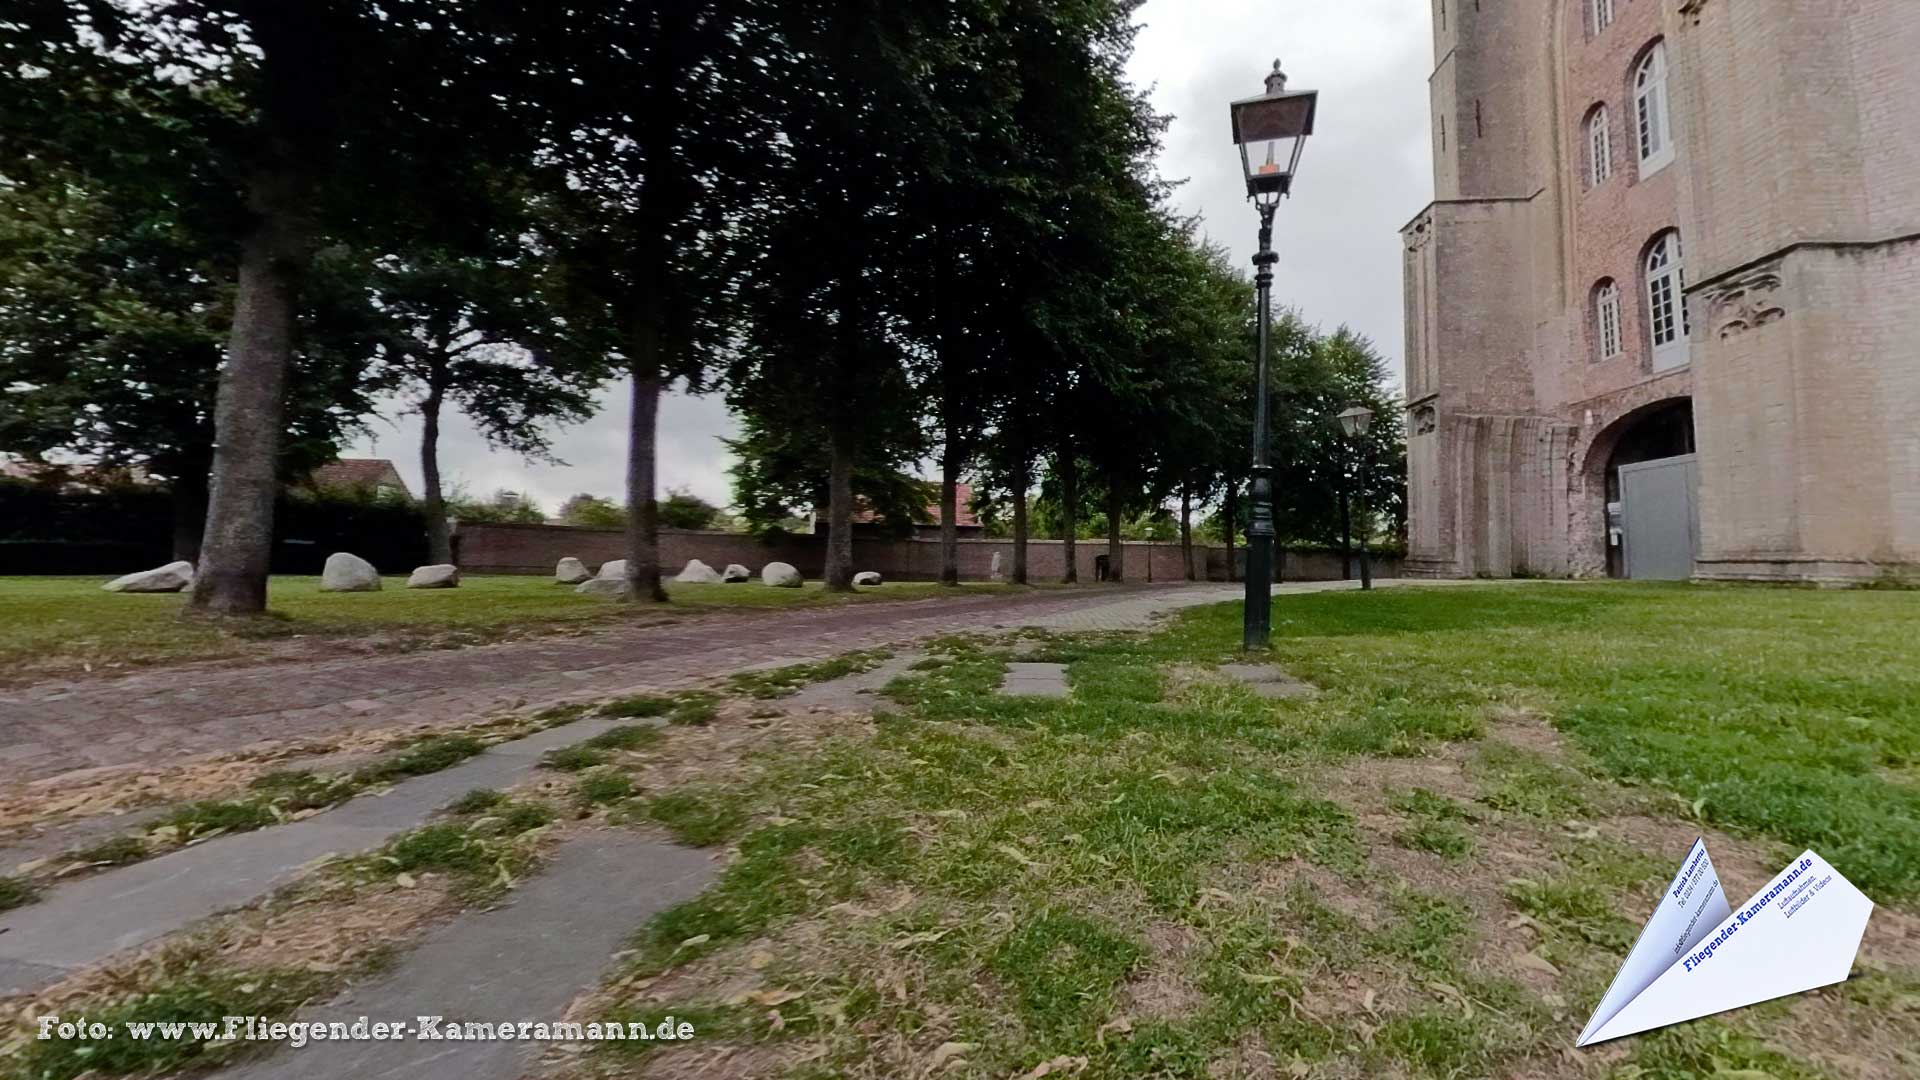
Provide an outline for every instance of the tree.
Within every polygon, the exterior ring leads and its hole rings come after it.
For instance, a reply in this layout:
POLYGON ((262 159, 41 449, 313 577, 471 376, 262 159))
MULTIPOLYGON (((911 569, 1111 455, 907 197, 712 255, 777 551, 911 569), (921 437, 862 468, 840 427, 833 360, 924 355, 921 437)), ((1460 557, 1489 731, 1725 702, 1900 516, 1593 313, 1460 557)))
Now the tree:
POLYGON ((446 494, 445 501, 446 512, 456 520, 475 523, 543 524, 547 517, 526 494, 501 488, 486 500, 471 499, 457 489, 446 494))
POLYGON ((199 614, 240 615, 264 611, 274 498, 300 307, 320 240, 392 239, 465 223, 471 164, 510 160, 526 126, 503 114, 525 99, 502 88, 521 79, 527 66, 509 62, 518 31, 541 25, 547 15, 530 5, 469 5, 440 0, 324 0, 295 4, 259 0, 159 0, 140 4, 70 0, 17 0, 0 26, 0 77, 7 80, 10 149, 19 156, 72 168, 117 191, 143 187, 201 211, 231 267, 234 300, 214 410, 216 442, 202 559, 188 610, 199 614))
POLYGON ((626 502, 628 599, 664 603, 657 536, 660 519, 655 462, 659 395, 677 379, 698 390, 720 366, 735 334, 734 311, 742 243, 742 204, 767 180, 765 124, 760 94, 744 82, 762 72, 753 57, 781 51, 764 31, 760 0, 599 0, 571 8, 549 28, 555 39, 538 65, 541 98, 551 106, 540 124, 535 228, 552 263, 542 288, 577 346, 595 351, 628 376, 631 388, 626 502))
MULTIPOLYGON (((216 272, 227 253, 198 228, 187 208, 152 199, 148 190, 105 190, 79 174, 15 160, 0 166, 9 176, 0 187, 0 449, 38 459, 48 454, 74 456, 108 468, 137 467, 169 487, 173 500, 173 554, 179 560, 198 561, 214 442, 212 406, 232 314, 233 288, 216 272)), ((319 251, 295 324, 293 368, 276 473, 283 480, 299 477, 332 456, 369 407, 368 368, 374 350, 372 309, 350 253, 330 246, 319 251)))
POLYGON ((502 244, 504 249, 481 255, 426 249, 387 259, 373 271, 383 325, 380 377, 383 388, 404 393, 423 422, 420 450, 430 559, 439 564, 453 561, 438 453, 442 413, 450 402, 466 414, 489 445, 535 458, 551 459, 546 423, 580 421, 594 412, 593 390, 605 375, 599 357, 566 348, 564 332, 546 325, 525 270, 513 261, 525 255, 502 244))
POLYGON ((601 529, 613 529, 624 528, 627 518, 624 508, 609 499, 585 493, 580 493, 570 497, 561 504, 557 516, 562 524, 578 527, 601 529))
POLYGON ((709 528, 720 513, 720 509, 684 489, 669 489, 668 498, 661 502, 659 514, 661 524, 671 528, 691 530, 699 530, 709 528))

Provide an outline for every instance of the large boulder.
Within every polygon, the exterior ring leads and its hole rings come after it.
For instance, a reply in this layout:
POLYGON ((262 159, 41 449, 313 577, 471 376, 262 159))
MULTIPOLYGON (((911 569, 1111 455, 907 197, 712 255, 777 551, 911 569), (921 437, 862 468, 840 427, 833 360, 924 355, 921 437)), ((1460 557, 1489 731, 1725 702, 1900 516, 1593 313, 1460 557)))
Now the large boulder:
POLYGON ((737 583, 749 581, 752 576, 751 571, 745 566, 737 563, 728 565, 722 573, 722 580, 727 583, 737 583))
POLYGON ((176 561, 154 569, 124 575, 102 586, 103 590, 111 592, 148 593, 165 593, 178 592, 191 586, 194 572, 193 563, 186 561, 176 561))
POLYGON ((601 565, 596 576, 602 579, 625 579, 627 571, 627 559, 607 561, 601 565))
POLYGON ((324 565, 321 577, 320 592, 345 592, 380 591, 382 587, 380 576, 374 565, 359 557, 342 551, 329 556, 324 565))
POLYGON ((595 577, 577 585, 574 590, 576 593, 608 600, 618 600, 624 598, 626 591, 626 583, 623 577, 595 577))
POLYGON ((673 581, 680 583, 711 584, 723 582, 721 574, 699 559, 691 559, 673 581))
POLYGON ((867 571, 855 573, 852 583, 856 586, 878 586, 882 584, 882 576, 879 572, 867 571))
POLYGON ((803 583, 803 577, 793 565, 782 562, 771 562, 764 567, 761 574, 763 584, 771 587, 800 588, 803 583))
POLYGON ((453 588, 459 586, 460 578, 458 568, 451 564, 436 564, 417 567, 408 578, 407 587, 411 589, 424 589, 453 588))
POLYGON ((581 560, 575 557, 569 556, 560 559, 556 567, 555 580, 559 584, 576 585, 591 579, 593 575, 581 560))

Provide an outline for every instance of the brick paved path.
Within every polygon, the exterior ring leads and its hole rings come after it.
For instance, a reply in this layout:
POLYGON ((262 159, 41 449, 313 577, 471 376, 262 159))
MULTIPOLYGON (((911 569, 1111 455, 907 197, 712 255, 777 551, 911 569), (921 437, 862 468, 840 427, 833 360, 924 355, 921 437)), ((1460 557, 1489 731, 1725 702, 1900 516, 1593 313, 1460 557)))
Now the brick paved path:
POLYGON ((1028 624, 1075 630, 1132 628, 1174 608, 1233 599, 1239 587, 1215 585, 1114 587, 776 611, 712 612, 665 625, 612 629, 583 637, 539 639, 457 650, 267 663, 244 667, 188 666, 96 680, 38 685, 0 693, 0 782, 30 781, 78 769, 157 763, 279 740, 322 737, 355 729, 462 723, 502 708, 541 705, 689 682, 772 661, 797 662, 860 648, 900 644, 939 634, 1028 624))

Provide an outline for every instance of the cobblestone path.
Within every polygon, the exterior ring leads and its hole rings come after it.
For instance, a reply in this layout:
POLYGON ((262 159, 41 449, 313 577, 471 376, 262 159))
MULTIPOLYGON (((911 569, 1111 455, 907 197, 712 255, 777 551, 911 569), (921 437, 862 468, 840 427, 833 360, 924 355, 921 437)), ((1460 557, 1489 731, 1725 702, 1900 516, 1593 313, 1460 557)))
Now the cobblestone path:
POLYGON ((542 705, 685 683, 771 662, 797 662, 866 647, 899 645, 939 634, 1028 625, 1068 630, 1117 629, 1144 625, 1163 612, 1195 604, 1231 600, 1239 586, 1178 585, 1116 586, 788 610, 711 612, 669 623, 453 650, 268 662, 246 666, 207 664, 157 668, 130 675, 39 684, 0 693, 0 784, 26 783, 78 770, 161 763, 283 740, 318 738, 357 729, 464 723, 501 708, 542 705))

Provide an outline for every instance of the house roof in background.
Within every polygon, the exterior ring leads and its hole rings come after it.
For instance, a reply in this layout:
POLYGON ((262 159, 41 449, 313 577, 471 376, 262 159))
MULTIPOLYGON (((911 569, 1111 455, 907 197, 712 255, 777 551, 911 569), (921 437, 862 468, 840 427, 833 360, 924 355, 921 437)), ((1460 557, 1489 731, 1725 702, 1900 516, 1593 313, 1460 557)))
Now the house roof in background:
POLYGON ((316 468, 309 476, 308 483, 314 488, 356 489, 392 486, 411 496, 411 491, 391 460, 387 459, 339 459, 316 468))
MULTIPOLYGON (((971 506, 972 492, 970 484, 960 483, 956 485, 957 502, 956 528, 976 528, 982 526, 971 506)), ((881 522, 883 517, 862 502, 858 502, 851 519, 856 524, 871 524, 881 522)), ((941 523, 941 504, 937 497, 925 507, 928 520, 935 524, 941 523)), ((824 518, 828 508, 817 507, 815 513, 824 518)))

